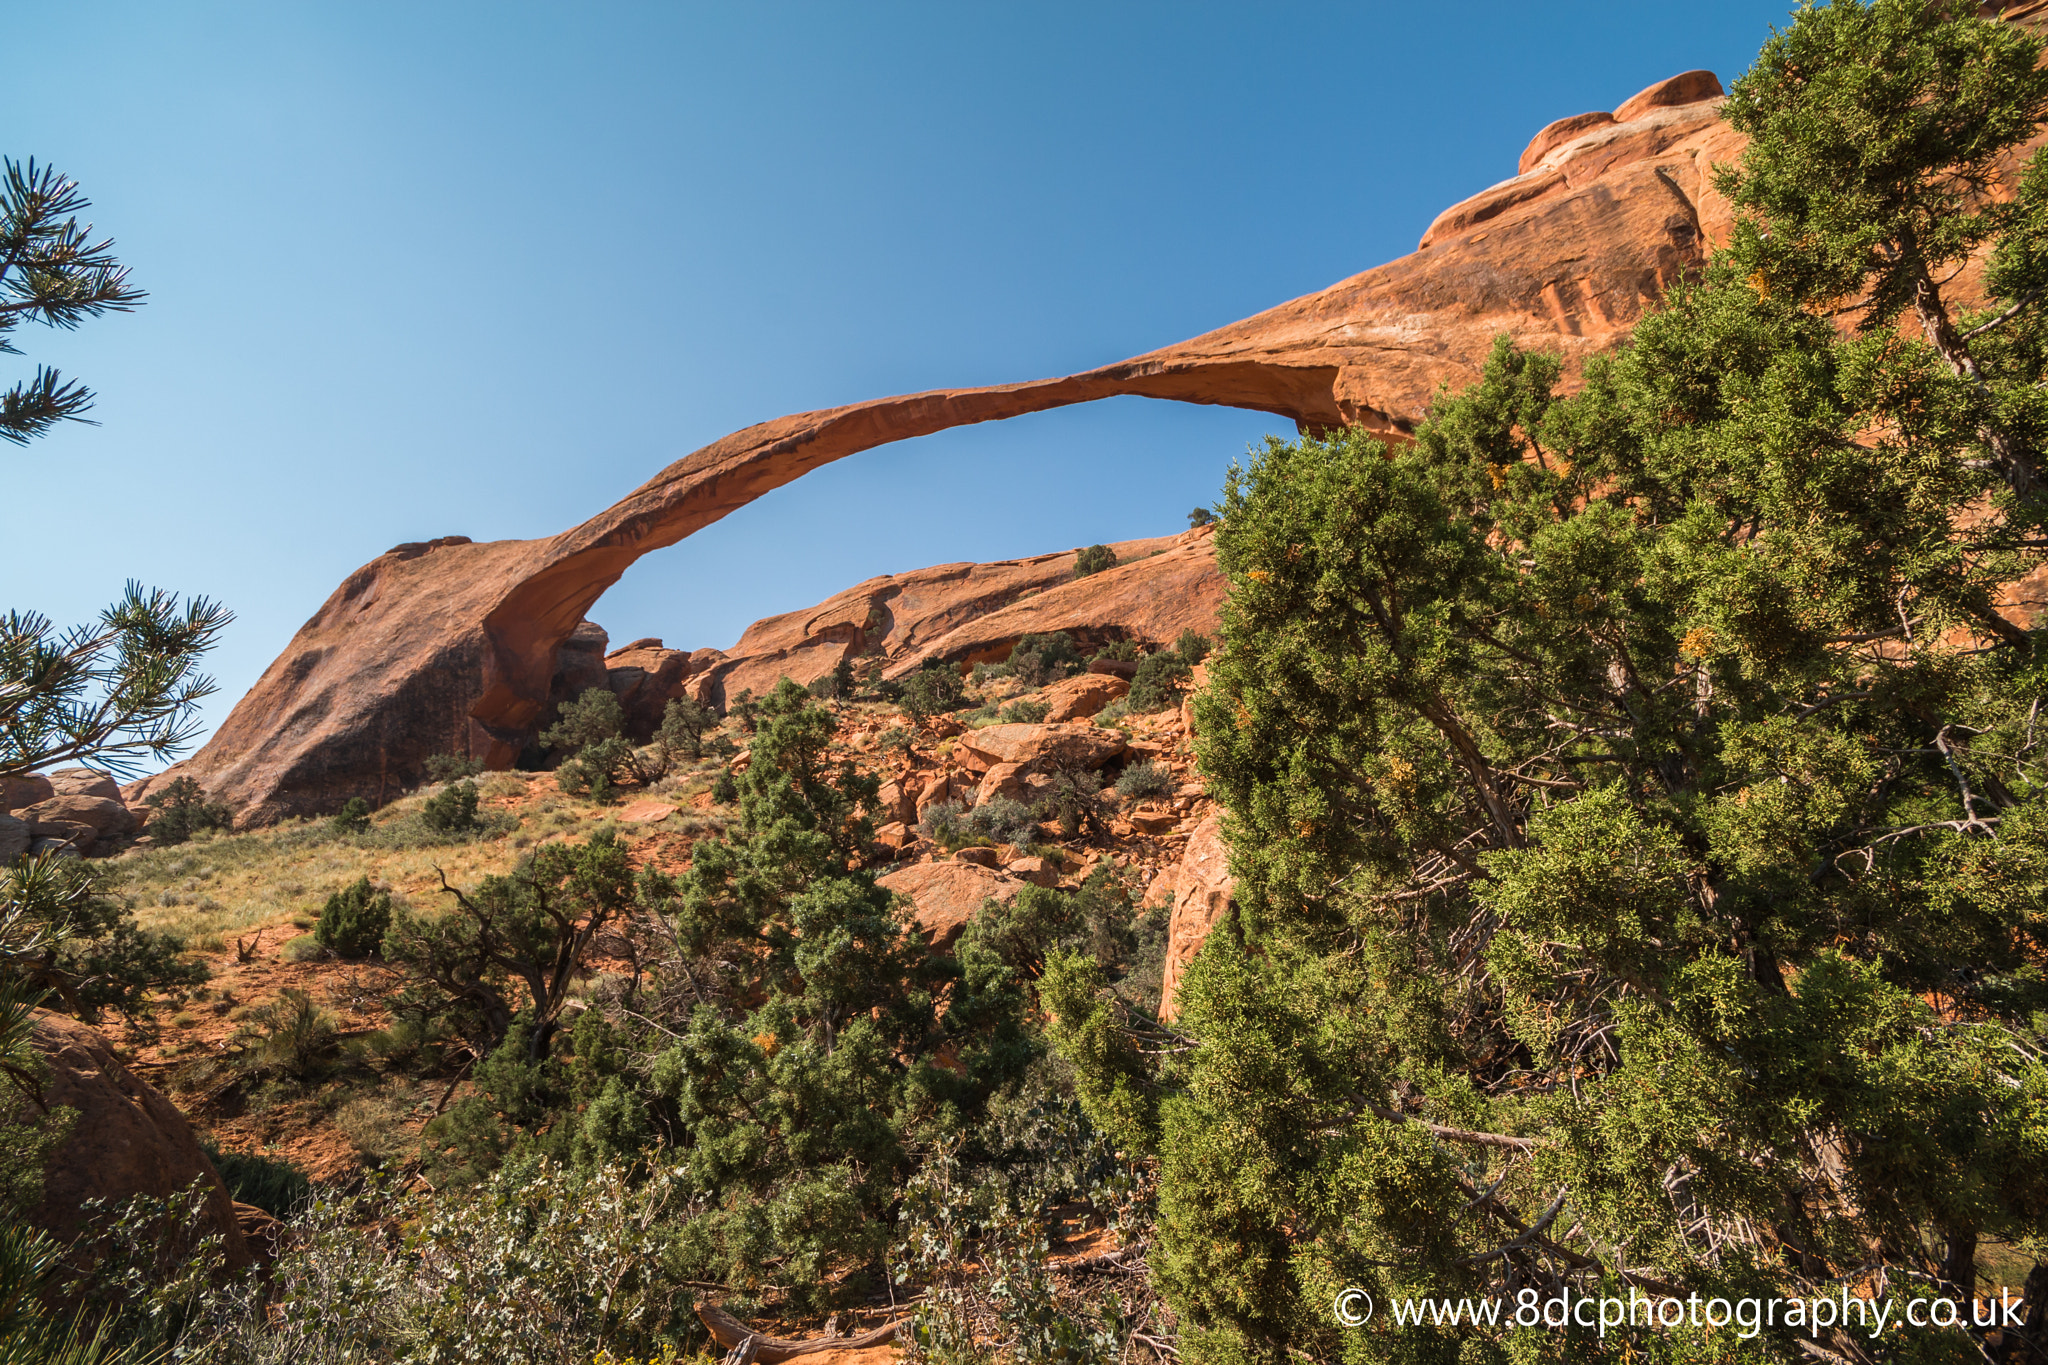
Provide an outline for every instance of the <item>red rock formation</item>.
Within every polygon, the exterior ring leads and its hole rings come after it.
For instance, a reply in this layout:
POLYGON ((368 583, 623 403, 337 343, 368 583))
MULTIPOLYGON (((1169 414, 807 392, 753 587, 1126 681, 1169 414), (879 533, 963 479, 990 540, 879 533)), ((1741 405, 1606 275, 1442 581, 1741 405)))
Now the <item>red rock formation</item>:
MULTIPOLYGON (((676 462, 604 512, 552 539, 471 544, 464 536, 398 546, 351 575, 303 628, 201 752, 181 767, 249 822, 332 809, 353 794, 381 800, 416 782, 425 756, 454 749, 503 767, 518 753, 552 698, 560 648, 603 592, 634 562, 821 465, 892 440, 1126 394, 1256 409, 1317 427, 1348 423, 1395 435, 1413 427, 1440 385, 1469 382, 1497 334, 1562 353, 1572 373, 1585 357, 1620 340, 1654 298, 1728 229, 1728 207, 1711 189, 1711 164, 1735 158, 1741 142, 1718 118, 1711 75, 1687 72, 1623 102, 1613 119, 1554 123, 1524 173, 1445 212, 1416 253, 1191 340, 1093 371, 1025 383, 920 393, 779 418, 735 433, 676 462)), ((1045 613, 1029 599, 968 622, 921 652, 956 659, 1003 646, 1045 613)), ((811 621, 789 634, 795 649, 870 629, 871 597, 838 622, 811 621)), ((772 666, 799 676, 811 659, 786 659, 772 666)), ((1189 592, 1207 571, 1189 564, 1189 592)))
POLYGON ((202 1149, 188 1120, 165 1096, 130 1073, 95 1029, 64 1016, 38 1010, 33 1017, 31 1045, 48 1072, 42 1098, 52 1109, 62 1106, 77 1111, 64 1141, 53 1154, 45 1175, 43 1202, 31 1221, 66 1242, 84 1228, 82 1204, 90 1198, 118 1202, 140 1194, 163 1197, 182 1191, 197 1178, 208 1186, 207 1210, 232 1265, 247 1265, 251 1257, 229 1192, 202 1149))
POLYGON ((1011 645, 1025 632, 1067 630, 1086 643, 1099 644, 1128 635, 1154 642, 1172 641, 1184 627, 1212 630, 1223 590, 1205 529, 1176 536, 1115 543, 1117 567, 1075 581, 1075 550, 984 564, 950 564, 871 579, 807 609, 754 622, 728 653, 689 675, 689 690, 701 700, 722 701, 745 689, 761 695, 785 675, 804 684, 830 673, 841 658, 880 656, 890 677, 914 670, 928 656, 961 663, 1006 658, 1011 645))
MULTIPOLYGON (((1172 871, 1169 892, 1175 897, 1169 923, 1166 958, 1163 971, 1161 1017, 1170 1020, 1178 1014, 1175 998, 1188 966, 1231 903, 1235 883, 1228 870, 1228 849, 1223 839, 1220 818, 1212 814, 1190 836, 1179 867, 1172 871)), ((1149 894, 1148 901, 1160 898, 1149 894)))

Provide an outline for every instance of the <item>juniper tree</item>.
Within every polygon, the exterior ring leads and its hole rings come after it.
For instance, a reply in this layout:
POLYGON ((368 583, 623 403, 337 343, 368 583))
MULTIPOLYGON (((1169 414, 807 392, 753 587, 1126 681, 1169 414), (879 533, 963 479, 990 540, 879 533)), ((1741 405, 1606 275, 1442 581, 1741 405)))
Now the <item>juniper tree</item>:
MULTIPOLYGON (((1231 589, 1197 722, 1203 772, 1225 806, 1237 901, 1184 976, 1166 1072, 1151 1067, 1086 959, 1056 960, 1046 990, 1092 1110, 1162 1161, 1157 1274, 1180 1314, 1191 1360, 1482 1360, 1551 1352, 1808 1358, 1782 1323, 1748 1344, 1642 1331, 1559 1340, 1502 1330, 1338 1325, 1334 1295, 1626 1293, 1972 1295, 1987 1242, 2036 1259, 2048 1244, 2047 817, 2042 634, 2000 611, 2005 586, 2042 563, 2043 511, 2034 483, 2048 355, 2033 243, 2048 240, 2048 169, 2010 166, 2048 99, 2036 41, 1948 2, 1844 0, 1801 12, 1732 91, 1728 117, 1753 140, 1727 185, 1744 215, 1734 241, 1564 398, 1558 361, 1498 345, 1477 386, 1439 401, 1412 443, 1395 449, 1356 431, 1270 443, 1228 481, 1216 544, 1231 589), (1988 255, 1989 306, 1964 315, 1940 289, 1969 251, 1988 255)), ((1836 1359, 1976 1358, 1976 1344, 1910 1328, 1882 1339, 1830 1328, 1815 1343, 1836 1359)), ((2034 1349, 2048 1343, 2048 1271, 2027 1280, 2034 1349)))

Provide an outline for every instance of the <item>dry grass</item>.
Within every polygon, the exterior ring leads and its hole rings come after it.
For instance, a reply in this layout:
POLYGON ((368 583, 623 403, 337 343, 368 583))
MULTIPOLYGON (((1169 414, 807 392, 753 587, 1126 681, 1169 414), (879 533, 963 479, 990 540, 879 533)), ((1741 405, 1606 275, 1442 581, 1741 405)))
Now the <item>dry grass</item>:
POLYGON ((617 811, 559 791, 551 774, 493 773, 480 784, 483 815, 498 817, 501 829, 475 841, 417 845, 417 810, 437 788, 416 793, 378 811, 371 833, 360 838, 336 834, 327 820, 299 821, 247 833, 202 837, 170 849, 134 849, 111 864, 141 926, 180 933, 195 950, 221 952, 236 935, 288 921, 298 928, 310 927, 329 895, 364 875, 388 885, 420 907, 432 906, 441 896, 439 869, 453 885, 473 886, 485 876, 510 870, 528 847, 549 837, 584 838, 617 811))

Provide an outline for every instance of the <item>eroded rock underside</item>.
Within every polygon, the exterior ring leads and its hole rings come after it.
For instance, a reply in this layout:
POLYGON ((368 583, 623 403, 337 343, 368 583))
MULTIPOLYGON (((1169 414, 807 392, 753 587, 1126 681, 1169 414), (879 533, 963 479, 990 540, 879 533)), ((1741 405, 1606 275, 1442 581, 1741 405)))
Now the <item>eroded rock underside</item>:
POLYGON ((850 653, 882 655, 893 673, 933 656, 958 661, 999 658, 1023 632, 1064 628, 1086 636, 1169 640, 1182 623, 1211 620, 1222 588, 1205 534, 1119 546, 1120 569, 1073 584, 1071 553, 986 565, 949 565, 867 582, 809 610, 758 622, 730 653, 672 651, 641 641, 610 658, 585 613, 630 564, 825 463, 899 439, 1123 394, 1263 410, 1312 428, 1351 424, 1396 437, 1414 428, 1439 386, 1471 382, 1495 336, 1562 353, 1573 376, 1587 356, 1620 342, 1661 291, 1728 234, 1730 208, 1712 187, 1711 167, 1735 160, 1742 141, 1719 117, 1721 86, 1710 72, 1689 72, 1657 84, 1607 113, 1575 115, 1538 131, 1513 177, 1443 212, 1413 254, 1188 341, 1082 374, 1002 386, 940 390, 788 416, 741 430, 676 462, 604 512, 548 540, 475 542, 459 536, 396 547, 353 573, 304 626, 201 752, 163 777, 190 774, 248 823, 333 810, 352 795, 381 801, 416 784, 429 754, 467 753, 498 769, 512 764, 556 701, 623 668, 639 673, 616 683, 642 726, 679 687, 715 700, 744 687, 759 691, 785 674, 807 682, 850 653))

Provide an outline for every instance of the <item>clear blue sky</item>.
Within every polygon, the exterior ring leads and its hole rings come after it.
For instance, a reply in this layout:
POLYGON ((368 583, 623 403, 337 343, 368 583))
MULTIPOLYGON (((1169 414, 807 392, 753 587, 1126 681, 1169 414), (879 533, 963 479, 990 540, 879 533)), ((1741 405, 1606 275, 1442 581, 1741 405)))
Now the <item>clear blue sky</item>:
MULTIPOLYGON (((96 387, 100 422, 0 452, 0 605, 82 621, 117 595, 125 578, 223 598, 240 618, 214 660, 217 722, 345 574, 395 543, 457 533, 480 539, 552 535, 611 503, 668 461, 755 420, 892 393, 1033 378, 1093 367, 1199 333, 1407 252, 1439 209, 1510 174, 1529 135, 1552 118, 1603 108, 1680 69, 1744 70, 1788 0, 1701 3, 925 4, 135 3, 15 6, 0 100, 0 153, 46 160, 80 179, 149 304, 70 334, 24 329, 25 358, 0 358, 5 383, 45 360, 96 387)), ((753 618, 805 605, 875 573, 1174 532, 1251 440, 1292 426, 1261 414, 1123 399, 889 446, 826 468, 636 566, 591 613, 613 636, 726 647, 753 618)))

